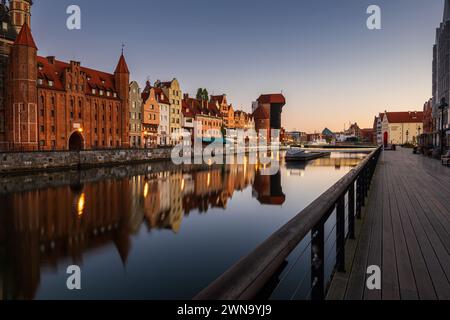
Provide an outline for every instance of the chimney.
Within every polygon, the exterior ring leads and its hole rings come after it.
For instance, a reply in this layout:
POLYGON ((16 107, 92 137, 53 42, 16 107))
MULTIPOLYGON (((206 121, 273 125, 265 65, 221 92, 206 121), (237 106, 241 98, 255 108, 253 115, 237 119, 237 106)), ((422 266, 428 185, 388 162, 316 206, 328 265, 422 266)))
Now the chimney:
POLYGON ((183 95, 183 99, 185 100, 189 99, 189 94, 188 93, 184 93, 183 95))

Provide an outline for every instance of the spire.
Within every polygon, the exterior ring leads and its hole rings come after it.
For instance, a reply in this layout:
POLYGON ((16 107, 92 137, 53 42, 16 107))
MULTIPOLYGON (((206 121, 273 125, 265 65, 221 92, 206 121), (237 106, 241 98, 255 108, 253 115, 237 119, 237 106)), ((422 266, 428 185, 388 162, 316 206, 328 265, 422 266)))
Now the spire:
POLYGON ((37 50, 37 47, 32 36, 31 30, 30 29, 27 23, 24 23, 21 29, 19 34, 16 39, 14 45, 22 45, 26 46, 31 47, 37 50))
POLYGON ((450 20, 450 0, 445 0, 445 4, 443 17, 443 21, 444 23, 450 20))
POLYGON ((123 54, 121 54, 118 64, 116 68, 115 73, 125 73, 129 74, 130 73, 126 62, 123 54))

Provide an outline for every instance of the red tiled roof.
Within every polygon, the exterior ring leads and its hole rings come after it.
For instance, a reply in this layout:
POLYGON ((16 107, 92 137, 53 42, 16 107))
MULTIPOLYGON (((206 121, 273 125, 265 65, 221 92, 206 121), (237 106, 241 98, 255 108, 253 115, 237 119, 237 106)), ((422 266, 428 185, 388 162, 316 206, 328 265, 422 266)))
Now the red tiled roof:
POLYGON ((183 99, 182 102, 182 112, 185 117, 189 117, 193 118, 195 116, 193 108, 188 105, 187 101, 183 99))
POLYGON ((183 107, 189 108, 189 111, 193 113, 194 116, 198 114, 207 115, 209 116, 220 117, 220 112, 215 104, 215 103, 204 101, 203 102, 199 100, 192 98, 186 98, 188 99, 183 99, 182 104, 183 107))
POLYGON ((157 87, 154 87, 155 91, 156 100, 160 103, 170 105, 170 103, 169 99, 164 93, 162 89, 157 87))
POLYGON ((21 30, 14 43, 14 45, 23 45, 37 49, 37 47, 32 36, 31 30, 30 29, 27 23, 26 23, 22 26, 21 30))
POLYGON ((120 57, 118 64, 115 70, 115 73, 130 73, 126 62, 125 59, 124 55, 122 54, 120 57))
MULTIPOLYGON (((52 89, 61 90, 65 90, 62 79, 64 75, 64 71, 70 67, 70 63, 63 62, 55 59, 53 63, 51 63, 48 58, 37 56, 38 69, 38 78, 53 81, 54 83, 52 89)), ((80 67, 80 71, 85 73, 87 77, 87 82, 88 86, 85 86, 85 93, 90 94, 92 89, 96 89, 114 92, 116 92, 114 75, 84 67, 80 67)))
POLYGON ((270 104, 274 103, 285 104, 286 102, 285 97, 281 94, 265 94, 267 95, 262 95, 258 98, 258 102, 261 103, 270 103, 270 104))
POLYGON ((388 112, 386 113, 387 117, 389 123, 422 123, 423 121, 423 113, 424 112, 421 111, 417 112, 388 112))
POLYGON ((222 95, 211 95, 210 99, 212 103, 213 102, 219 102, 217 103, 221 104, 225 101, 226 97, 226 95, 224 94, 222 95))

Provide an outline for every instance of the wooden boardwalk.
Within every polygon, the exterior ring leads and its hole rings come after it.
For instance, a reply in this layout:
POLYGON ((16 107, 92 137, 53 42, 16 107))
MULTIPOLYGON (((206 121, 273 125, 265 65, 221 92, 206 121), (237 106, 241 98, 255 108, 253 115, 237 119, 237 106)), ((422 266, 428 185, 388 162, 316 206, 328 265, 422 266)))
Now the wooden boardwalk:
POLYGON ((430 159, 420 155, 413 155, 410 149, 399 149, 395 151, 387 151, 382 154, 373 179, 362 220, 357 222, 356 240, 348 240, 346 247, 346 273, 335 273, 326 299, 340 300, 379 299, 395 300, 400 299, 414 300, 419 299, 450 299, 450 168, 442 166, 439 161, 430 159), (382 279, 382 290, 370 290, 366 288, 367 268, 370 264, 381 267, 382 279))

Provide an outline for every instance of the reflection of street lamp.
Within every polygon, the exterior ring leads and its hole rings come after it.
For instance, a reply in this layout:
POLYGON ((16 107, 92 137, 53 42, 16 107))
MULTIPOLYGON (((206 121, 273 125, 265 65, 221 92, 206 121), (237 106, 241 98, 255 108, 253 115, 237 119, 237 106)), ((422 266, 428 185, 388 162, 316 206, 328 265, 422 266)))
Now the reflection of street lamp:
POLYGON ((147 142, 148 138, 148 133, 146 129, 144 132, 144 137, 145 149, 147 148, 148 140, 147 142))
POLYGON ((441 103, 439 107, 438 107, 441 112, 441 129, 440 138, 441 156, 444 152, 444 129, 444 110, 449 106, 447 102, 445 97, 441 99, 441 103))

